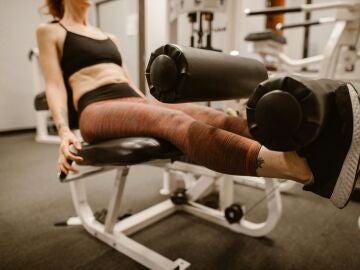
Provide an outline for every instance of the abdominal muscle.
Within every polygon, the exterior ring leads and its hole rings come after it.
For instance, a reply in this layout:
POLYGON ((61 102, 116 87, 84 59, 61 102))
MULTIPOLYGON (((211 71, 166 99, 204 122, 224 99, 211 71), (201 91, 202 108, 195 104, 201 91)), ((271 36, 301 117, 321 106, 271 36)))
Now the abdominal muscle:
MULTIPOLYGON (((129 81, 125 74, 124 70, 122 67, 112 63, 104 63, 84 68, 77 72, 72 75, 69 79, 69 84, 72 89, 73 93, 73 100, 76 110, 79 98, 86 93, 92 90, 105 85, 115 83, 129 83, 129 81)), ((141 92, 136 89, 134 89, 139 95, 144 96, 141 92)))

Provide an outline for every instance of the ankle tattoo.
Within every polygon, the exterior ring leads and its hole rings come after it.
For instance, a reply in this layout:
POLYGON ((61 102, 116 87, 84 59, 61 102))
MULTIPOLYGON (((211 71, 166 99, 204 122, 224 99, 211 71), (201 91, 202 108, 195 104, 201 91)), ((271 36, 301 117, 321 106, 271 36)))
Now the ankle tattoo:
POLYGON ((258 158, 256 164, 256 169, 261 168, 263 167, 261 166, 263 166, 265 162, 263 158, 259 157, 258 158))

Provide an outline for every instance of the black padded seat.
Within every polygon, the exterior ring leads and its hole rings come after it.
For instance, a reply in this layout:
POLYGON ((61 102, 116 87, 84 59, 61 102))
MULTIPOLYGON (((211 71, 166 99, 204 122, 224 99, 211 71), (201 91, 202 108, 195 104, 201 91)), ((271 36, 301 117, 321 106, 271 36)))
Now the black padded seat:
POLYGON ((34 106, 36 111, 49 110, 48 104, 46 98, 45 92, 40 92, 42 93, 37 94, 34 101, 34 106))
POLYGON ((93 144, 83 143, 82 149, 77 154, 85 159, 83 162, 78 162, 79 165, 106 166, 122 166, 138 164, 158 159, 169 159, 173 160, 182 157, 184 154, 178 149, 170 143, 164 140, 148 137, 131 137, 127 138, 116 139, 93 144))
POLYGON ((261 41, 272 40, 280 44, 285 44, 287 43, 286 38, 280 35, 273 31, 269 30, 268 31, 252 33, 248 34, 245 38, 246 41, 261 41))

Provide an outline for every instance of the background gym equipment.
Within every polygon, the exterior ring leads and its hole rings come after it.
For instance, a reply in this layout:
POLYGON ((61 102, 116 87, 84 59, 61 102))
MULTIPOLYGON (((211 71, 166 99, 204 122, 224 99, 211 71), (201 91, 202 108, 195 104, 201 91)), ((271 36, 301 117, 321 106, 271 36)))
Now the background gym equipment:
MULTIPOLYGON (((168 19, 169 23, 168 34, 168 42, 177 44, 181 43, 182 45, 214 51, 228 51, 231 46, 227 46, 220 48, 215 48, 213 44, 213 34, 227 31, 228 32, 234 31, 233 26, 235 21, 235 17, 231 16, 233 11, 232 9, 233 5, 232 0, 214 0, 208 1, 176 0, 168 0, 168 19), (187 14, 187 20, 190 25, 190 36, 189 43, 179 42, 178 36, 179 26, 179 22, 182 15, 187 14), (227 19, 226 25, 214 27, 214 22, 215 16, 225 15, 227 19)), ((229 35, 225 35, 227 39, 225 43, 230 44, 233 36, 229 35)))
POLYGON ((324 24, 333 23, 334 27, 323 53, 318 55, 296 60, 288 57, 283 51, 283 47, 285 40, 280 36, 273 32, 251 33, 245 39, 254 43, 254 51, 261 55, 266 65, 267 62, 266 58, 270 57, 272 62, 276 58, 276 69, 280 72, 302 72, 299 69, 311 66, 315 64, 319 65, 319 71, 315 74, 306 74, 309 76, 315 76, 319 78, 357 79, 353 72, 356 64, 360 57, 359 39, 360 33, 360 0, 354 1, 341 1, 322 3, 306 4, 296 7, 272 7, 261 10, 244 10, 247 16, 284 14, 298 12, 305 12, 309 13, 314 11, 329 10, 336 10, 336 15, 330 18, 326 17, 318 20, 292 24, 278 24, 276 28, 280 30, 301 27, 307 27, 324 24))

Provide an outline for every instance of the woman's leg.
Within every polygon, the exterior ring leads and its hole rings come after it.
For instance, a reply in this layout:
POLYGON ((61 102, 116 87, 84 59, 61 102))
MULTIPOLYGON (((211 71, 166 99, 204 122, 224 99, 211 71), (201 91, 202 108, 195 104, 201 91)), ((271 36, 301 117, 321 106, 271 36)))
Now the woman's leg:
POLYGON ((189 115, 193 118, 197 120, 215 127, 229 131, 234 133, 248 138, 252 138, 249 131, 246 119, 239 117, 230 116, 224 112, 219 111, 212 108, 192 103, 185 103, 173 104, 163 103, 156 100, 147 100, 148 103, 167 108, 181 111, 189 115))
MULTIPOLYGON (((81 115, 80 122, 80 128, 85 140, 89 142, 93 142, 121 137, 140 136, 153 136, 168 140, 181 150, 194 162, 219 172, 238 175, 255 175, 271 177, 284 177, 300 181, 306 181, 307 175, 297 175, 291 171, 287 157, 284 153, 270 151, 262 147, 255 141, 201 122, 178 110, 169 109, 162 106, 152 105, 139 98, 127 98, 119 100, 111 100, 94 103, 85 108, 81 115)), ((304 165, 300 158, 292 161, 297 166, 304 165)))
MULTIPOLYGON (((257 175, 261 176, 279 178, 290 178, 299 182, 306 182, 310 179, 312 175, 307 163, 304 158, 300 158, 296 152, 280 152, 270 151, 263 146, 259 152, 257 168, 257 175), (281 171, 274 170, 274 168, 282 168, 281 171)), ((168 104, 157 101, 150 101, 157 105, 171 109, 179 110, 189 115, 195 119, 221 129, 223 129, 248 138, 252 138, 248 128, 246 119, 239 117, 230 116, 224 112, 218 111, 212 108, 191 103, 168 104)))

